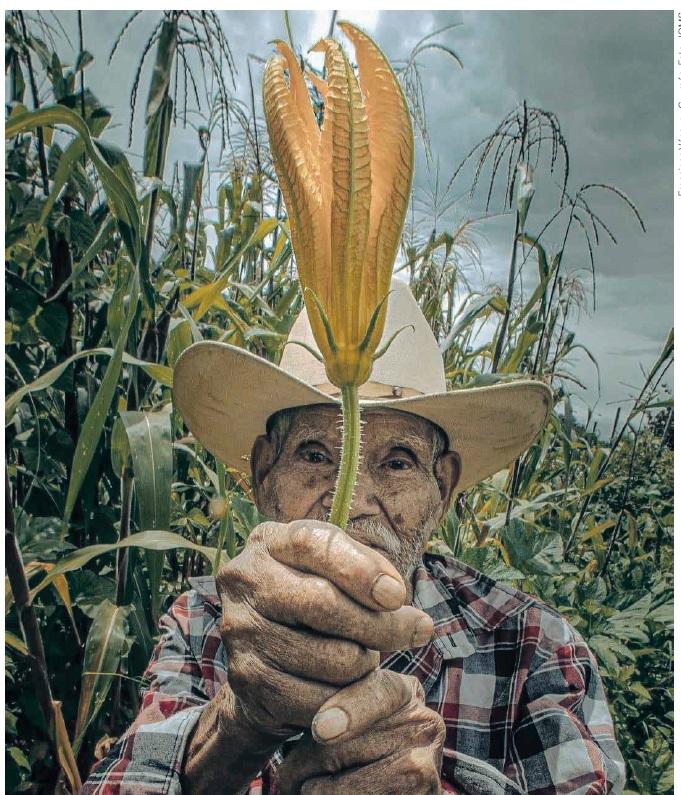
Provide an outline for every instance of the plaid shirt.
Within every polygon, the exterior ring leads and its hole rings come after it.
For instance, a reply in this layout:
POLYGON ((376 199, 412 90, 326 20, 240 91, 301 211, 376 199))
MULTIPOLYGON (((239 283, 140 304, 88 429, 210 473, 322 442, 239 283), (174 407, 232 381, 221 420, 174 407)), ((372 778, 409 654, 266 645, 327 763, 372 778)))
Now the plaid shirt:
MULTIPOLYGON (((442 773, 442 791, 474 795, 536 795, 622 793, 626 769, 614 737, 614 731, 596 661, 582 638, 557 612, 531 596, 494 581, 450 557, 427 554, 415 572, 413 604, 427 612, 435 622, 434 640, 419 649, 381 655, 381 667, 416 676, 424 687, 427 705, 444 717, 446 732, 442 773)), ((192 579, 193 590, 181 595, 161 621, 162 636, 146 672, 151 682, 135 723, 91 773, 81 792, 87 795, 141 795, 147 793, 178 795, 186 743, 203 708, 227 680, 227 658, 219 633, 221 606, 213 577, 192 579)), ((280 748, 244 793, 251 795, 277 795, 276 769, 283 759, 280 748)))

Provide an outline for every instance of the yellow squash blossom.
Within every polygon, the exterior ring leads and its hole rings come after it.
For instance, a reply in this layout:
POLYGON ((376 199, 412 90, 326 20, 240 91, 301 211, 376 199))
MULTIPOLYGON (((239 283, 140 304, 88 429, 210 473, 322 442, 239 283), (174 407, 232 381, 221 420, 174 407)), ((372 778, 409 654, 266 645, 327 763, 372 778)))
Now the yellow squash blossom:
POLYGON ((368 36, 349 22, 337 23, 354 45, 359 75, 359 83, 340 43, 330 38, 320 40, 311 50, 325 53, 326 82, 308 72, 307 76, 323 97, 323 121, 319 129, 304 76, 294 52, 281 40, 275 41, 279 53, 268 60, 263 77, 263 102, 274 163, 289 217, 292 243, 312 329, 322 355, 330 382, 338 386, 359 386, 369 379, 373 359, 384 330, 387 294, 410 196, 414 156, 414 136, 405 97, 385 56, 368 36))

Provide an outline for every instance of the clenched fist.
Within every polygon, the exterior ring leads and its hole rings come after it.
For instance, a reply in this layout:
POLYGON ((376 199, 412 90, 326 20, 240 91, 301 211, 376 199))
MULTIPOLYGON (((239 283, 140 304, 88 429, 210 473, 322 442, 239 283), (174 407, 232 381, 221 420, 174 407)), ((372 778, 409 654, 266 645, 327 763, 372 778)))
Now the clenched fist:
POLYGON ((222 604, 222 639, 227 651, 229 684, 233 697, 228 701, 229 720, 237 720, 266 738, 282 740, 310 727, 314 716, 326 701, 340 707, 362 692, 360 681, 378 666, 380 652, 423 646, 434 633, 431 617, 416 608, 403 605, 406 597, 405 584, 396 569, 377 550, 357 542, 332 524, 303 519, 286 524, 266 522, 253 529, 242 553, 221 568, 216 583, 222 604), (357 682, 356 688, 340 689, 357 682))

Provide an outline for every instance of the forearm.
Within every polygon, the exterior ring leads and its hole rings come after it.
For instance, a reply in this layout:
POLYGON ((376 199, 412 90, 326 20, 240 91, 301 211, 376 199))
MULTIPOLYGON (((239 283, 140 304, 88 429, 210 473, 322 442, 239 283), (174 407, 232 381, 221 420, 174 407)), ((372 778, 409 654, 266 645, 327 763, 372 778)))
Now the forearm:
POLYGON ((217 792, 233 795, 242 791, 257 775, 282 741, 278 738, 258 732, 252 728, 239 716, 234 695, 226 684, 216 697, 205 707, 189 739, 183 765, 182 790, 189 795, 213 795, 217 792))

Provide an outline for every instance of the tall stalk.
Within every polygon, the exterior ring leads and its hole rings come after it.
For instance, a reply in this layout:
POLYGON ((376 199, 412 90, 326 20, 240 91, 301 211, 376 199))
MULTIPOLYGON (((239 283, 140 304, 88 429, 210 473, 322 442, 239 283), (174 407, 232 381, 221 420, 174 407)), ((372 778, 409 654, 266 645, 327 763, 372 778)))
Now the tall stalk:
POLYGON ((48 735, 52 738, 54 733, 54 720, 51 691, 43 642, 34 606, 31 602, 29 586, 20 550, 15 536, 14 511, 11 496, 9 476, 5 468, 5 496, 6 514, 5 549, 7 574, 23 637, 28 649, 28 660, 35 692, 45 722, 48 735))
POLYGON ((342 448, 341 459, 330 516, 329 521, 333 524, 345 530, 347 524, 359 466, 361 443, 361 431, 360 410, 357 385, 343 386, 341 390, 342 402, 342 448))

